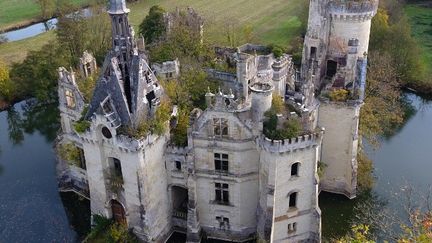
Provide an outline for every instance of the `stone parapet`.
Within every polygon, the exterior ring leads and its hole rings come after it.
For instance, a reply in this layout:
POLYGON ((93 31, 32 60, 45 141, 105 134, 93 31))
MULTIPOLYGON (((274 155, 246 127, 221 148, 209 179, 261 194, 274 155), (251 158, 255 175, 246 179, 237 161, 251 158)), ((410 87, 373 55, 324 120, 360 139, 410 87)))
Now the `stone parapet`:
POLYGON ((333 19, 337 20, 356 21, 363 21, 370 20, 376 14, 378 7, 378 1, 373 0, 351 1, 337 0, 329 1, 328 8, 329 13, 333 19))
POLYGON ((316 146, 321 142, 323 136, 324 130, 323 128, 321 131, 312 133, 289 139, 279 140, 272 140, 264 136, 260 137, 258 142, 261 148, 269 152, 277 153, 292 152, 296 150, 316 146))

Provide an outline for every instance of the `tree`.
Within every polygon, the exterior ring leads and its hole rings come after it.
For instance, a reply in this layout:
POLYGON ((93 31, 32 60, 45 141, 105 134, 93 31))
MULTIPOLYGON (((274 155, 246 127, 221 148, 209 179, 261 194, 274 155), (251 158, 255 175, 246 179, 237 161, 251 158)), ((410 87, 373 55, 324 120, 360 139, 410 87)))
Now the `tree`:
POLYGON ((56 5, 56 1, 54 0, 36 0, 36 1, 39 5, 41 9, 41 16, 43 19, 47 19, 52 17, 54 13, 56 5))
POLYGON ((164 9, 157 5, 151 7, 149 13, 139 26, 139 33, 144 36, 146 42, 150 44, 155 42, 159 40, 166 32, 164 20, 164 13, 166 12, 164 9))
POLYGON ((9 70, 5 63, 0 61, 0 98, 2 98, 7 101, 12 101, 14 97, 15 93, 15 88, 13 83, 10 78, 9 74, 9 70))
POLYGON ((57 68, 63 66, 69 66, 67 54, 64 49, 60 48, 56 42, 51 42, 44 46, 38 51, 33 51, 29 52, 25 60, 21 63, 16 63, 12 65, 11 72, 11 78, 13 81, 17 91, 15 95, 20 98, 31 97, 35 97, 39 100, 44 102, 55 101, 57 100, 57 89, 56 91, 58 77, 57 68))
POLYGON ((192 102, 194 107, 199 107, 203 109, 205 108, 205 95, 209 87, 212 91, 216 89, 216 83, 211 81, 207 78, 207 74, 201 69, 198 67, 191 67, 183 70, 182 74, 181 79, 182 84, 189 93, 189 97, 192 102))
POLYGON ((85 24, 84 16, 78 13, 73 13, 69 15, 64 15, 58 18, 58 21, 56 33, 58 42, 62 48, 69 52, 70 61, 76 65, 78 63, 78 59, 84 51, 86 46, 86 33, 88 32, 88 28, 85 24))
MULTIPOLYGON (((83 16, 81 13, 63 14, 59 19, 56 32, 58 43, 69 52, 70 60, 71 64, 76 65, 85 50, 87 50, 93 53, 98 63, 102 63, 107 52, 111 47, 111 23, 108 15, 99 8, 92 8, 92 16, 88 17, 83 16)), ((67 13, 67 9, 63 13, 67 13)))
POLYGON ((360 133, 371 143, 378 146, 378 137, 384 135, 403 122, 404 114, 403 107, 403 103, 401 102, 400 85, 396 78, 398 74, 390 54, 373 51, 369 54, 368 62, 369 63, 364 105, 361 110, 360 123, 360 133))
POLYGON ((178 115, 177 124, 175 128, 171 130, 172 134, 172 140, 173 144, 180 147, 184 147, 188 145, 187 129, 189 126, 189 112, 186 110, 180 110, 178 115))

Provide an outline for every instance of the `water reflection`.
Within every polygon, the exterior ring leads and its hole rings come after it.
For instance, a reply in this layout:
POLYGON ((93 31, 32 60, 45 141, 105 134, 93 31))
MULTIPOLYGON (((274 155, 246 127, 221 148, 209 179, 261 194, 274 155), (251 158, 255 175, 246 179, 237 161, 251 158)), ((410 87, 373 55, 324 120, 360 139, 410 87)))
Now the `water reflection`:
POLYGON ((36 100, 28 100, 29 101, 20 104, 20 112, 16 111, 17 104, 7 111, 7 121, 10 141, 15 145, 21 144, 24 138, 24 132, 28 134, 32 134, 36 131, 40 132, 40 134, 44 136, 47 142, 52 142, 56 138, 57 132, 60 127, 58 113, 58 105, 55 103, 45 104, 41 103, 36 100))
POLYGON ((15 109, 15 107, 11 107, 7 112, 7 119, 9 135, 9 139, 14 145, 18 145, 22 143, 24 136, 22 125, 22 119, 20 113, 18 113, 15 109))
POLYGON ((393 236, 401 232, 400 224, 407 223, 408 215, 407 206, 423 207, 425 201, 424 197, 431 194, 428 188, 432 182, 432 150, 430 146, 430 139, 432 135, 432 101, 409 93, 405 93, 405 97, 408 105, 407 122, 381 139, 381 146, 376 149, 364 142, 365 151, 374 164, 375 184, 371 192, 360 195, 355 200, 349 200, 342 196, 332 195, 325 193, 320 194, 320 206, 322 210, 323 236, 328 239, 334 237, 338 238, 349 232, 350 225, 362 223, 372 224, 372 230, 379 242, 386 240, 394 241, 393 236))
POLYGON ((2 185, 2 192, 0 196, 0 242, 74 242, 79 241, 89 228, 90 219, 89 212, 89 203, 85 200, 79 200, 72 195, 60 196, 57 187, 55 156, 52 147, 59 125, 57 104, 43 104, 32 101, 18 103, 10 111, 0 112, 0 147, 2 151, 0 158, 0 185, 2 185))

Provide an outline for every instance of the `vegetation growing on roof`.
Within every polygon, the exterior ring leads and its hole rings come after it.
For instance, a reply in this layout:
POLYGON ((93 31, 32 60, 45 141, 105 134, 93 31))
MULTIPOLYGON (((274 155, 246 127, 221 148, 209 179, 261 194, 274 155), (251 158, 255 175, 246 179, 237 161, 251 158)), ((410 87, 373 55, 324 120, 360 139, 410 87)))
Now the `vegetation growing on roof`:
POLYGON ((298 117, 289 117, 289 119, 282 121, 280 120, 279 116, 283 117, 283 113, 288 113, 287 108, 283 102, 280 96, 274 94, 272 101, 272 106, 265 114, 266 119, 263 124, 263 132, 266 137, 273 140, 279 140, 288 139, 296 137, 300 135, 302 130, 302 125, 298 117), (282 126, 279 125, 280 122, 283 122, 282 126))
POLYGON ((66 161, 70 164, 72 165, 79 166, 80 164, 80 152, 78 148, 72 143, 62 143, 58 145, 58 153, 61 159, 66 161))

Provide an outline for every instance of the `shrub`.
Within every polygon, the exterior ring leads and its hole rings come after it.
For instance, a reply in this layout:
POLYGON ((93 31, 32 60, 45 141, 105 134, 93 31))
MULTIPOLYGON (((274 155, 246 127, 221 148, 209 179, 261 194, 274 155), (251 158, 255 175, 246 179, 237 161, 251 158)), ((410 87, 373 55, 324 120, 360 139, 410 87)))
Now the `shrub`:
POLYGON ((58 150, 60 158, 63 160, 67 161, 69 164, 78 166, 80 162, 80 154, 79 150, 74 144, 70 143, 65 143, 67 144, 59 144, 58 150))
POLYGON ((74 123, 74 128, 77 133, 81 134, 87 131, 90 127, 91 123, 89 121, 85 120, 80 120, 74 123))
POLYGON ((295 119, 290 119, 284 123, 284 128, 282 131, 282 135, 285 139, 299 136, 302 129, 302 126, 299 120, 294 118, 295 119))
POLYGON ((348 99, 349 91, 344 89, 340 89, 332 91, 329 94, 330 100, 333 101, 339 102, 346 101, 348 99))
POLYGON ((189 123, 189 116, 188 112, 182 111, 179 112, 179 113, 177 125, 174 129, 171 130, 172 134, 172 141, 174 145, 181 147, 186 147, 188 143, 187 130, 189 123))
POLYGON ((275 58, 279 58, 279 57, 283 56, 283 55, 285 51, 283 47, 276 45, 271 44, 271 45, 268 46, 268 47, 271 51, 275 57, 275 58))
POLYGON ((271 109, 272 109, 278 114, 282 113, 285 109, 285 106, 283 98, 279 95, 277 94, 273 94, 272 100, 272 104, 271 109))

